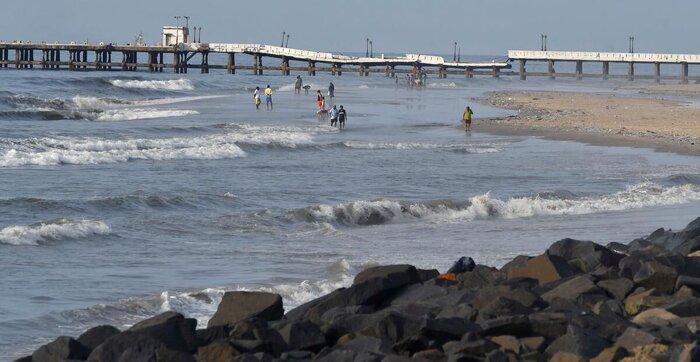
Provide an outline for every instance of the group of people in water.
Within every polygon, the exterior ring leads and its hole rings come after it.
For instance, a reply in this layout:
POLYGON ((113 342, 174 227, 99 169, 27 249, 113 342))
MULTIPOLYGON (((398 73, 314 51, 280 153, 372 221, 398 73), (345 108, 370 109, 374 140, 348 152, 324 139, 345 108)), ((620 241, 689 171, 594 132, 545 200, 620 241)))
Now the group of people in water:
MULTIPOLYGON (((317 104, 318 108, 317 115, 320 121, 328 116, 331 121, 331 126, 334 127, 344 128, 347 117, 347 113, 342 104, 339 108, 334 104, 330 110, 326 109, 325 97, 319 89, 317 92, 317 104)), ((266 98, 266 106, 267 110, 273 110, 273 104, 272 99, 273 91, 269 84, 263 92, 266 98)), ((295 91, 295 94, 301 94, 301 90, 303 87, 308 95, 309 86, 303 86, 303 82, 301 76, 297 75, 294 87, 295 91)), ((253 93, 253 98, 257 109, 259 110, 262 102, 261 97, 260 87, 256 87, 253 93)), ((330 82, 327 94, 332 101, 335 89, 334 83, 330 82)))
MULTIPOLYGON (((321 92, 321 90, 317 90, 317 105, 318 109, 317 114, 319 121, 327 116, 330 118, 330 125, 342 129, 345 127, 345 122, 347 119, 347 113, 342 104, 338 108, 334 103, 330 110, 326 109, 325 97, 321 92)), ((465 127, 465 131, 470 132, 471 128, 471 123, 473 112, 469 106, 466 106, 462 119, 465 127)), ((267 110, 272 110, 273 106, 272 97, 273 91, 269 83, 263 92, 266 98, 266 106, 267 110)), ((303 87, 308 95, 309 86, 303 86, 303 82, 301 76, 297 75, 295 83, 295 94, 300 94, 303 87)), ((260 109, 261 102, 260 87, 256 87, 253 94, 256 109, 260 109)), ((334 83, 330 82, 327 94, 332 101, 335 89, 334 83)), ((415 77, 406 75, 406 81, 410 84, 416 84, 420 86, 423 82, 417 83, 415 77)))

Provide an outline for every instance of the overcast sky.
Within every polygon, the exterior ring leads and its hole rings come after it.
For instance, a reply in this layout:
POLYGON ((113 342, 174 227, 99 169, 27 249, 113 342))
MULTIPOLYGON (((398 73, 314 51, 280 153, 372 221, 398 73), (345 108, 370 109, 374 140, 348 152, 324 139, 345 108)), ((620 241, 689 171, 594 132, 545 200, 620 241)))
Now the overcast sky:
POLYGON ((373 40, 374 53, 407 53, 452 54, 454 42, 458 42, 463 54, 505 55, 508 49, 540 49, 540 33, 548 34, 548 50, 565 50, 627 51, 629 35, 635 36, 635 52, 700 53, 700 20, 700 0, 578 0, 340 0, 168 0, 2 0, 0 11, 0 40, 48 41, 133 42, 136 34, 142 32, 148 44, 160 42, 161 25, 175 25, 174 15, 190 15, 190 26, 202 27, 202 41, 207 42, 258 43, 279 45, 283 31, 290 34, 289 47, 340 52, 365 52, 366 38, 373 40))

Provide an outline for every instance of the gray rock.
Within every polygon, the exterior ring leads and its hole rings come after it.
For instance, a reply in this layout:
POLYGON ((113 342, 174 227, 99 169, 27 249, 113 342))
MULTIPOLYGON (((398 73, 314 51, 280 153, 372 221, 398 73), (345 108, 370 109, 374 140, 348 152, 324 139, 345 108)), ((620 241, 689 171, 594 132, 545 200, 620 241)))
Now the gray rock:
POLYGON ((135 361, 157 361, 156 349, 165 349, 164 344, 147 334, 130 331, 126 331, 109 338, 91 352, 87 360, 91 362, 102 362, 135 361))
POLYGON ((604 280, 598 282, 597 286, 603 289, 609 295, 614 298, 618 300, 623 300, 631 292, 634 287, 634 283, 632 280, 625 278, 620 278, 616 279, 604 280))
POLYGON ((208 327, 235 323, 242 320, 254 317, 269 321, 280 320, 284 314, 282 299, 278 294, 267 293, 263 292, 250 292, 236 291, 234 292, 226 292, 214 315, 208 322, 208 327))
POLYGON ((133 332, 147 335, 163 343, 167 349, 176 350, 192 354, 197 350, 198 344, 196 333, 196 325, 197 323, 195 319, 187 319, 181 314, 174 312, 166 312, 142 321, 133 326, 128 330, 133 332))
POLYGON ((676 270, 657 261, 653 260, 654 261, 647 261, 642 263, 637 271, 634 275, 633 280, 636 284, 643 286, 645 288, 650 289, 654 288, 661 293, 665 294, 672 293, 676 283, 676 279, 678 275, 676 270))
POLYGON ((679 298, 668 304, 658 307, 681 317, 691 317, 700 316, 700 298, 692 297, 686 297, 684 298, 679 298))
POLYGON ((77 340, 83 345, 91 350, 92 350, 102 343, 108 338, 120 333, 119 329, 109 325, 101 325, 89 329, 79 336, 77 340))
POLYGON ((320 351, 326 344, 325 337, 317 325, 309 321, 304 321, 298 322, 295 321, 288 323, 278 329, 279 333, 291 350, 300 350, 316 352, 320 351))
POLYGON ((472 271, 462 273, 457 276, 457 279, 461 288, 473 288, 478 287, 491 286, 506 280, 507 274, 497 269, 481 265, 477 265, 472 271))
POLYGON ((567 329, 567 333, 552 342, 545 351, 545 355, 550 357, 559 352, 568 352, 590 359, 598 355, 601 351, 609 346, 608 342, 595 334, 594 332, 570 325, 567 329))
POLYGON ((610 250, 603 246, 590 241, 582 241, 567 238, 557 241, 548 248, 547 253, 551 255, 555 255, 561 257, 571 264, 576 266, 584 272, 589 272, 601 265, 609 267, 616 266, 623 256, 610 250))
POLYGON ((542 299, 550 303, 555 303, 559 300, 571 301, 581 305, 593 305, 602 299, 605 299, 603 290, 595 285, 590 277, 585 275, 574 277, 542 295, 542 299), (595 298, 591 298, 591 296, 595 296, 595 298))
POLYGON ((490 303, 481 307, 478 311, 478 319, 483 320, 496 318, 500 316, 515 315, 526 315, 534 311, 515 300, 502 297, 498 297, 490 303))
POLYGON ((85 360, 92 351, 78 341, 70 337, 62 336, 53 341, 38 348, 32 355, 32 361, 41 362, 62 362, 66 360, 85 360))
POLYGON ((239 356, 240 352, 232 345, 227 341, 218 341, 209 344, 205 346, 199 348, 197 354, 198 358, 198 362, 214 362, 231 361, 235 357, 239 356))
POLYGON ((636 347, 645 345, 652 344, 659 342, 659 338, 643 330, 632 327, 628 327, 624 332, 615 342, 615 346, 619 346, 631 351, 636 347))
POLYGON ((421 324, 419 333, 424 336, 441 344, 451 340, 459 340, 466 332, 476 332, 480 330, 479 326, 464 319, 458 318, 437 318, 435 319, 424 319, 422 324, 421 324))
POLYGON ((482 330, 480 334, 484 336, 494 336, 507 334, 519 337, 523 337, 530 336, 532 332, 532 328, 528 317, 523 315, 518 315, 516 316, 505 316, 487 320, 483 320, 476 322, 482 330))

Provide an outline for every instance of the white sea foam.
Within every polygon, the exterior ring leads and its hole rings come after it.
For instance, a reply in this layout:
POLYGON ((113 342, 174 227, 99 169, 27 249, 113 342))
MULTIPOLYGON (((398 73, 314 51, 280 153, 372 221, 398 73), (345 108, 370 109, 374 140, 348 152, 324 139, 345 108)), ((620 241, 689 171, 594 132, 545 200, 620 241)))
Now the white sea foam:
POLYGON ((192 102, 209 99, 223 98, 228 96, 222 95, 213 95, 209 96, 202 96, 180 97, 176 97, 153 99, 133 101, 129 103, 138 106, 150 106, 165 105, 179 103, 188 102, 192 102))
POLYGON ((179 117, 199 114, 199 112, 194 110, 164 110, 150 109, 128 108, 121 109, 112 109, 99 113, 95 120, 98 121, 122 121, 161 118, 179 117))
POLYGON ((370 143, 347 141, 343 143, 346 147, 357 149, 399 150, 418 150, 441 149, 461 150, 470 153, 491 153, 503 151, 503 147, 509 145, 506 143, 468 144, 469 143, 457 144, 440 144, 418 143, 370 143))
POLYGON ((104 109, 110 106, 109 102, 102 98, 87 96, 76 96, 71 99, 73 103, 77 109, 96 110, 104 109))
POLYGON ((436 82, 430 81, 432 82, 428 82, 426 86, 429 88, 453 88, 457 87, 456 83, 452 82, 436 82))
MULTIPOLYGON (((309 92, 311 95, 312 91, 315 95, 316 91, 317 90, 322 90, 323 95, 327 94, 324 92, 327 91, 327 86, 324 86, 313 83, 304 83, 303 86, 310 86, 309 92)), ((291 83, 291 84, 284 85, 278 88, 277 91, 282 92, 290 92, 295 90, 295 83, 291 83)), ((302 92, 306 92, 303 90, 302 88, 302 92)))
POLYGON ((54 240, 84 238, 93 235, 105 235, 111 232, 110 227, 103 222, 92 220, 81 220, 60 219, 29 225, 22 225, 10 226, 0 229, 0 244, 21 245, 38 245, 43 242, 54 240))
POLYGON ((343 223, 349 225, 368 225, 392 222, 410 222, 419 218, 429 222, 444 223, 490 218, 502 218, 507 219, 529 217, 543 215, 574 215, 627 210, 655 206, 680 204, 700 200, 700 187, 692 184, 665 187, 649 182, 629 186, 626 190, 610 194, 592 197, 569 199, 552 199, 537 197, 514 198, 503 200, 491 197, 489 193, 472 197, 466 202, 437 201, 433 202, 405 202, 390 200, 357 201, 338 205, 322 205, 306 209, 300 220, 308 220, 307 215, 317 222, 343 223))
POLYGON ((181 78, 182 79, 170 80, 128 80, 116 79, 108 81, 113 85, 122 88, 148 89, 157 90, 193 90, 194 86, 190 80, 181 78))

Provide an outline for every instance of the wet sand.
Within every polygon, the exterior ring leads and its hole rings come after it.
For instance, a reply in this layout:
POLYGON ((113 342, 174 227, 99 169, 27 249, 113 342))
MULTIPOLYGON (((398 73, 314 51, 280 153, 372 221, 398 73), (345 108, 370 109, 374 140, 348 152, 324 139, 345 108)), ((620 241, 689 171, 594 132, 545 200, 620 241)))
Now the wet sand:
MULTIPOLYGON (((688 103, 654 98, 558 92, 509 91, 492 93, 478 101, 491 106, 513 110, 517 112, 515 116, 495 119, 475 119, 472 129, 491 133, 515 135, 535 135, 551 139, 576 141, 599 145, 653 148, 659 151, 693 155, 700 155, 700 108, 692 106, 688 103)), ((652 85, 636 86, 644 92, 683 95, 687 96, 691 92, 700 92, 700 85, 652 85)))

